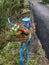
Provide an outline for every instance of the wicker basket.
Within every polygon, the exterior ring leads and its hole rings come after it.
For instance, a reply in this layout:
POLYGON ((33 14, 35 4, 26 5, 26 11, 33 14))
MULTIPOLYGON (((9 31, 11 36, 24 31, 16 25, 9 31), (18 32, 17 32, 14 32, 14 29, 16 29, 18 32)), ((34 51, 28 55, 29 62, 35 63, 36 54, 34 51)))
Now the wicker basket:
POLYGON ((21 42, 27 40, 29 40, 29 35, 11 35, 11 39, 14 41, 21 42))

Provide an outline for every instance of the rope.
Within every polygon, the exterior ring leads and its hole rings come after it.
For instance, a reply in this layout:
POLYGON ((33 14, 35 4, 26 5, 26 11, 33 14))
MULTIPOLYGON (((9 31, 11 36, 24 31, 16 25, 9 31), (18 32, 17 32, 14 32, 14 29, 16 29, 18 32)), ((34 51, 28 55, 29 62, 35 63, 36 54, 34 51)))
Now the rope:
POLYGON ((20 65, 24 65, 23 60, 23 43, 27 44, 26 45, 26 59, 27 63, 29 59, 29 55, 28 44, 31 43, 32 43, 32 33, 30 33, 30 43, 28 40, 24 41, 21 42, 20 49, 20 65))
POLYGON ((23 48, 23 41, 20 46, 20 65, 23 65, 23 50, 22 52, 23 48))
POLYGON ((21 41, 20 50, 20 65, 24 65, 23 62, 23 43, 27 44, 26 45, 26 61, 30 60, 29 59, 29 56, 28 51, 29 53, 28 48, 28 41, 27 40, 22 42, 21 41))
POLYGON ((10 26, 14 26, 15 24, 13 22, 12 24, 9 17, 8 19, 8 23, 10 26))

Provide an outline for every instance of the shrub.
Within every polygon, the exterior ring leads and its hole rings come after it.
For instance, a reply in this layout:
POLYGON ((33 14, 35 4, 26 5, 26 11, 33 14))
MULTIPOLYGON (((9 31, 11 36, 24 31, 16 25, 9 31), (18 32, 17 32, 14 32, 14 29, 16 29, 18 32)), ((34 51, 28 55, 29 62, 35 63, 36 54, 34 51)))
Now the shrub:
POLYGON ((21 11, 19 10, 20 8, 20 1, 18 0, 0 0, 0 32, 3 28, 5 31, 7 24, 6 26, 7 21, 6 23, 7 19, 7 17, 10 16, 12 16, 13 13, 15 13, 15 11, 21 11))
POLYGON ((45 3, 49 3, 49 0, 42 0, 44 4, 45 3))

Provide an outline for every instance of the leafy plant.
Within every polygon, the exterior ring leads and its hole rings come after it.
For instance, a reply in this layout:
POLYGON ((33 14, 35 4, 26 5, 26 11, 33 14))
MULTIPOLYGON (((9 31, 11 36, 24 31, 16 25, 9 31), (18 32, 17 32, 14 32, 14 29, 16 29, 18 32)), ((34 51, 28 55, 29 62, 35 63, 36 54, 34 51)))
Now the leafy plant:
POLYGON ((20 8, 20 1, 18 0, 0 0, 0 31, 3 30, 5 30, 7 27, 7 17, 12 16, 15 12, 16 10, 17 12, 21 10, 19 10, 20 8))
POLYGON ((49 3, 49 0, 42 0, 43 3, 49 3))
POLYGON ((43 50, 38 50, 36 53, 36 55, 41 55, 42 51, 43 50))

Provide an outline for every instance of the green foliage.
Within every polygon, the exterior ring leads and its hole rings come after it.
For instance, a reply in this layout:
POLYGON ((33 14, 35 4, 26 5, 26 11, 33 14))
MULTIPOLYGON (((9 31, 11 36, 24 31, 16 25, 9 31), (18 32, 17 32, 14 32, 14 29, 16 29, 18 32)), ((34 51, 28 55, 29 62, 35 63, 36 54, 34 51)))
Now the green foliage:
POLYGON ((24 8, 25 6, 25 0, 20 0, 21 8, 24 8))
POLYGON ((21 11, 19 10, 20 8, 20 1, 18 0, 0 0, 0 31, 4 29, 5 30, 7 26, 6 24, 7 22, 7 18, 8 16, 12 16, 15 12, 16 11, 21 11))
POLYGON ((49 0, 42 0, 44 4, 45 3, 49 3, 49 0))
POLYGON ((20 44, 16 42, 10 42, 2 49, 4 50, 0 50, 0 65, 19 65, 19 48, 20 44))
POLYGON ((38 50, 36 53, 36 55, 41 55, 42 51, 43 50, 38 50))
POLYGON ((18 11, 20 14, 21 8, 22 5, 24 8, 25 5, 24 4, 25 0, 22 0, 20 3, 20 0, 0 0, 0 31, 3 30, 7 29, 7 17, 9 17, 10 15, 10 17, 14 15, 14 14, 16 11, 18 15, 18 11))

